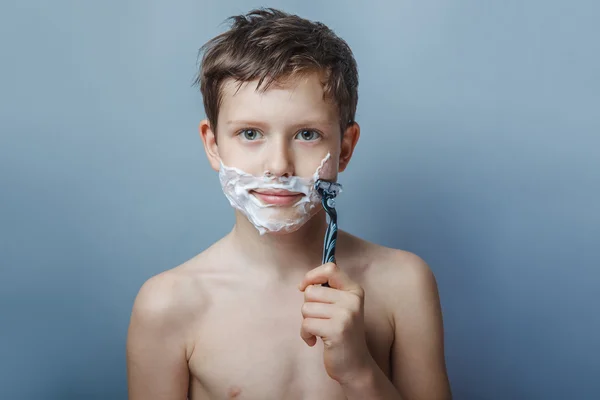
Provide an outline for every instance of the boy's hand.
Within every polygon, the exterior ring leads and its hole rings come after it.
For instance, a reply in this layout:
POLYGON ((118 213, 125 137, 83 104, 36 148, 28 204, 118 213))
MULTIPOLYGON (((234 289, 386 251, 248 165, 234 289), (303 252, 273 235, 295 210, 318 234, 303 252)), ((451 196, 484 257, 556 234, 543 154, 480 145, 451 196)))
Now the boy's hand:
POLYGON ((307 273, 299 286, 299 290, 304 291, 305 301, 302 308, 303 320, 301 330, 301 337, 311 347, 316 344, 316 335, 323 340, 324 348, 324 362, 327 373, 333 379, 341 383, 345 383, 360 376, 373 362, 366 343, 363 308, 364 304, 364 292, 360 285, 354 282, 333 263, 327 263, 316 268, 307 273), (327 282, 331 287, 313 286, 327 282))

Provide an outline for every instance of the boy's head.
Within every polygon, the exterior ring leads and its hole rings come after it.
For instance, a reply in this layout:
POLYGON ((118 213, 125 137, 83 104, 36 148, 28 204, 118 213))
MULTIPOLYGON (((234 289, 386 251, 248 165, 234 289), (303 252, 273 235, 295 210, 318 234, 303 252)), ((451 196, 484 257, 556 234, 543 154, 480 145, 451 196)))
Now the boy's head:
POLYGON ((263 91, 280 81, 311 73, 317 73, 322 81, 325 98, 337 108, 341 133, 354 121, 358 98, 358 74, 356 62, 349 46, 324 24, 310 21, 273 8, 253 10, 245 15, 231 17, 232 25, 230 29, 207 42, 201 49, 202 54, 201 68, 194 82, 200 86, 207 118, 211 125, 212 130, 216 133, 218 128, 219 114, 223 98, 223 86, 226 81, 234 81, 239 84, 257 80, 256 90, 263 91))
POLYGON ((290 184, 287 178, 313 178, 318 169, 318 178, 333 181, 337 180, 337 174, 346 168, 359 137, 359 126, 354 120, 356 110, 358 80, 356 63, 348 45, 323 24, 309 21, 274 9, 252 11, 245 15, 234 17, 231 29, 209 41, 202 49, 204 54, 197 80, 202 92, 207 118, 200 123, 200 131, 206 152, 212 167, 221 173, 221 182, 226 193, 228 187, 236 198, 230 198, 230 202, 251 220, 268 220, 264 226, 284 226, 280 229, 266 229, 292 232, 318 211, 312 189, 290 184), (274 185, 294 197, 285 202, 262 193, 274 185), (247 175, 241 176, 236 173, 228 178, 222 174, 227 166, 247 175), (250 179, 244 186, 239 182, 250 179))

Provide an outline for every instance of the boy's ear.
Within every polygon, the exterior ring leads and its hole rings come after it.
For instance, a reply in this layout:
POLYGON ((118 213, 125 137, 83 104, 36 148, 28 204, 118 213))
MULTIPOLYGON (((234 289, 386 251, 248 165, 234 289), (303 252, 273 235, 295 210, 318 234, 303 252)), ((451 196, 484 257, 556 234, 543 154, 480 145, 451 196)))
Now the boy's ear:
POLYGON ((200 122, 199 127, 199 133, 202 140, 207 157, 209 162, 211 166, 215 171, 219 171, 220 167, 220 157, 218 152, 218 148, 216 140, 216 133, 212 129, 210 123, 206 118, 200 122))
POLYGON ((360 135, 360 127, 357 122, 353 122, 352 124, 347 127, 342 139, 340 156, 339 161, 339 166, 338 171, 343 172, 347 167, 353 154, 356 145, 359 139, 360 135))

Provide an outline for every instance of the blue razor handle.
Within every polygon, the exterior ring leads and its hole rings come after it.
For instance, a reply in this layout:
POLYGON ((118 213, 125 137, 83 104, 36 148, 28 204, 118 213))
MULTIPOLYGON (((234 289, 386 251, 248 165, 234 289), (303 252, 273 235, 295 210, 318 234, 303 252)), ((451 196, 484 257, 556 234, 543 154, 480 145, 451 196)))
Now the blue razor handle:
POLYGON ((338 228, 337 227, 337 213, 335 207, 335 198, 324 196, 322 199, 322 204, 329 218, 329 222, 324 239, 324 245, 322 261, 323 264, 330 262, 335 263, 335 252, 338 228))
MULTIPOLYGON (((322 264, 328 263, 330 262, 335 263, 335 249, 336 245, 338 228, 337 225, 337 213, 335 207, 335 198, 339 193, 341 189, 341 184, 318 180, 315 184, 315 188, 321 196, 322 205, 329 217, 329 223, 325 234, 323 251, 322 264)), ((325 283, 321 286, 329 287, 328 283, 325 283)))

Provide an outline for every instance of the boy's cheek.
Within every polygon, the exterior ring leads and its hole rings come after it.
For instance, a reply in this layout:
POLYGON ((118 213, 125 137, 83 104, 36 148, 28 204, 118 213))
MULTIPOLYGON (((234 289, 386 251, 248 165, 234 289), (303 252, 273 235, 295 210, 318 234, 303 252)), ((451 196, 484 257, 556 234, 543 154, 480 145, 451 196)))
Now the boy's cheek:
POLYGON ((329 180, 335 178, 337 170, 335 169, 336 162, 332 160, 333 156, 330 156, 327 161, 325 161, 320 169, 321 164, 325 158, 327 153, 323 155, 316 155, 318 156, 310 155, 311 156, 303 155, 297 155, 294 167, 295 175, 304 178, 313 178, 319 169, 318 178, 329 180))
POLYGON ((254 175, 259 176, 263 175, 265 171, 258 171, 257 168, 260 168, 260 162, 257 162, 256 157, 251 154, 248 150, 232 142, 231 138, 226 138, 229 140, 223 140, 219 145, 219 155, 223 164, 229 167, 237 168, 254 175))
MULTIPOLYGON (((337 178, 338 168, 337 169, 338 163, 338 158, 337 154, 331 154, 331 152, 329 157, 324 163, 319 173, 319 178, 321 179, 333 181, 337 178)), ((320 166, 320 161, 319 164, 320 166)))

